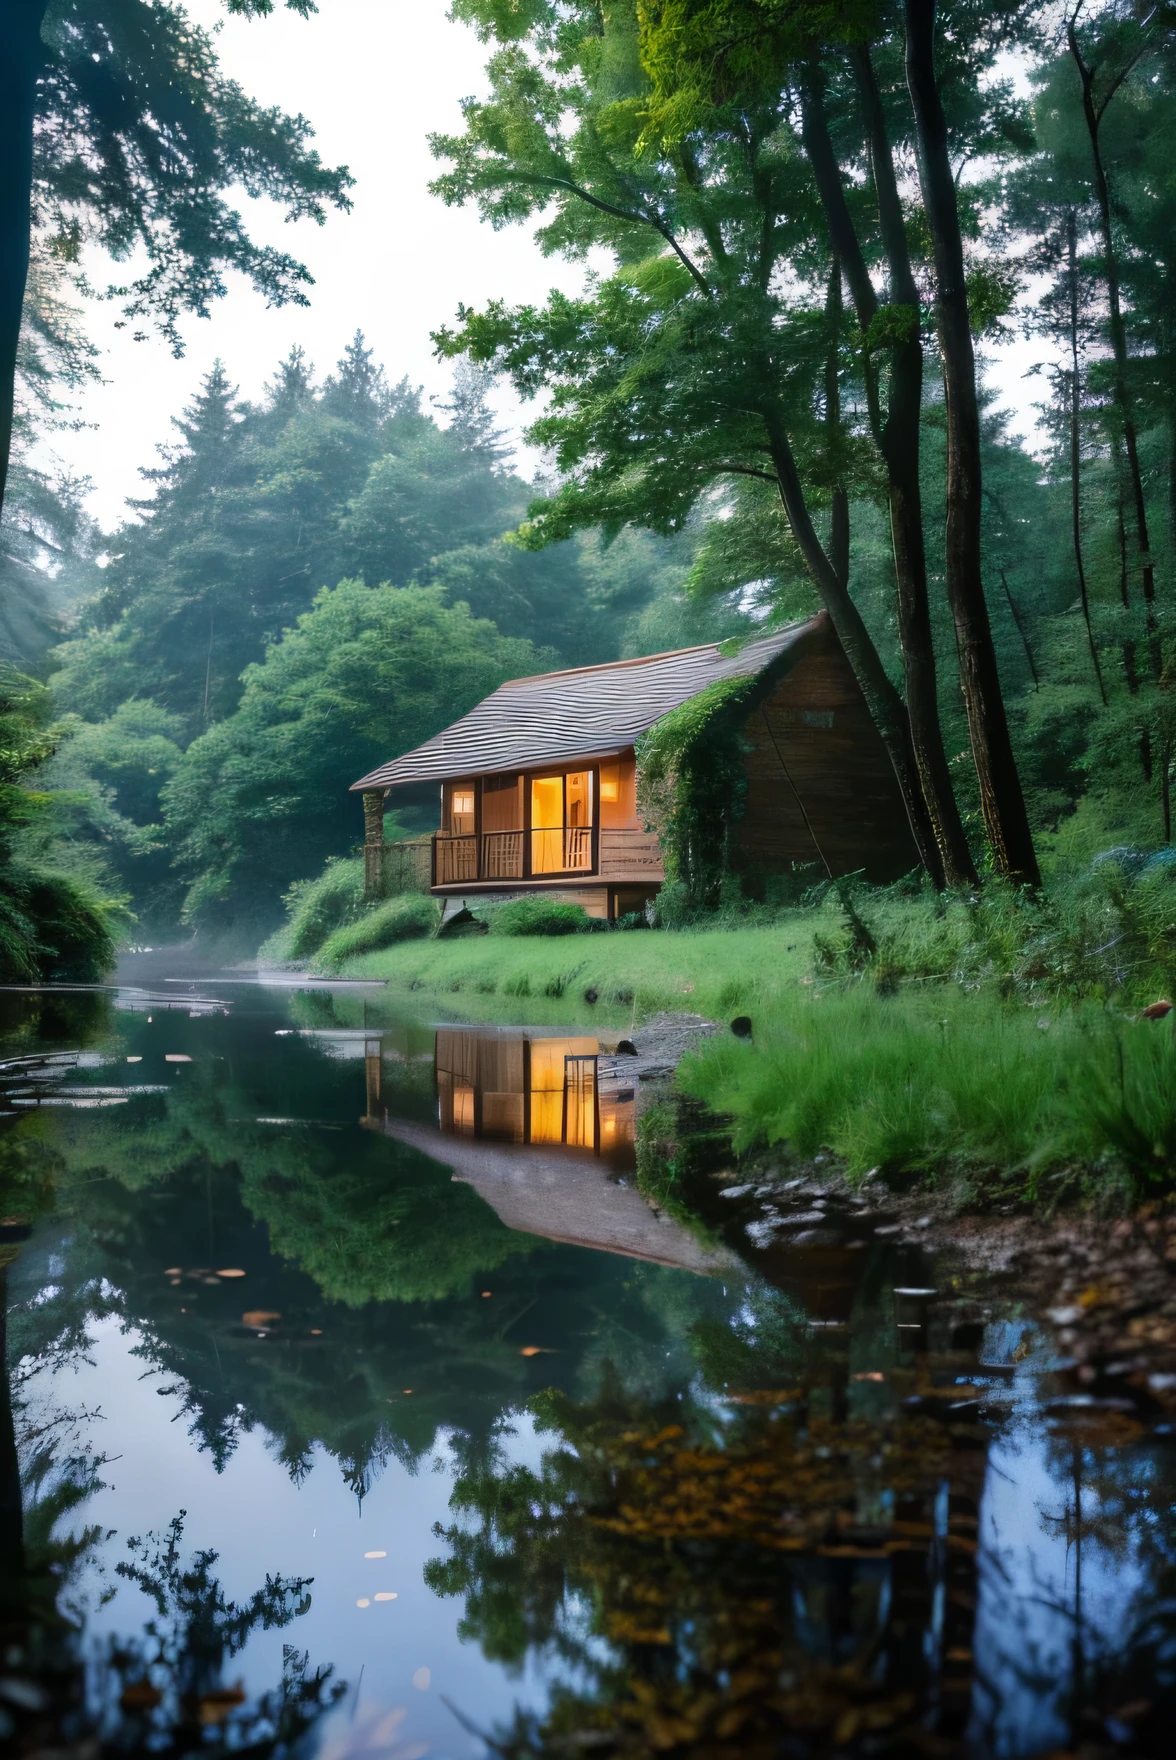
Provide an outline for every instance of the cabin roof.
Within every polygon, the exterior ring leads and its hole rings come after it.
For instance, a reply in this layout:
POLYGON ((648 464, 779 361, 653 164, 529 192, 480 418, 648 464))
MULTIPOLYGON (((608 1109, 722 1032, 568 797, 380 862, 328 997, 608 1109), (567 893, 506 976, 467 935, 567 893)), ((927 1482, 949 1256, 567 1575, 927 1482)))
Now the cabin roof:
POLYGON ((505 683, 462 718, 421 745, 373 771, 352 785, 355 790, 402 786, 457 777, 522 769, 548 763, 605 756, 624 750, 665 715, 719 680, 758 675, 823 631, 828 619, 823 614, 789 624, 725 656, 715 643, 645 657, 521 678, 505 683))

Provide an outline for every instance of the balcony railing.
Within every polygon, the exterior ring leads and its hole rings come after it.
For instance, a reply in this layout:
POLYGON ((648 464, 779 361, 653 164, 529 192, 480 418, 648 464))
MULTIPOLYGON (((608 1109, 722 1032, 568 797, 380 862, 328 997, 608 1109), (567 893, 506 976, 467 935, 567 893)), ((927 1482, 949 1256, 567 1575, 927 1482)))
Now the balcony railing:
POLYGON ((577 870, 589 870, 592 866, 592 831, 590 827, 562 827, 549 829, 532 828, 532 873, 536 875, 577 870))
MULTIPOLYGON (((484 833, 480 835, 439 833, 434 834, 434 886, 456 885, 482 880, 507 880, 524 878, 524 844, 527 833, 519 830, 484 833)), ((591 827, 531 829, 531 871, 535 878, 573 871, 591 871, 593 864, 593 835, 591 827)))

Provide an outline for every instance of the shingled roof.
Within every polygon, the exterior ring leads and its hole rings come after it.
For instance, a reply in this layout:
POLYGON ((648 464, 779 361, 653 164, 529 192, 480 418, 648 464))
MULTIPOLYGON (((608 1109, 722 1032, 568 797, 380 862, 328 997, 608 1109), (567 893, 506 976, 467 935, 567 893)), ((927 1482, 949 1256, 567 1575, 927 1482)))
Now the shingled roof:
POLYGON ((413 750, 376 769, 352 785, 354 790, 396 787, 477 774, 491 774, 569 760, 608 756, 629 747, 662 717, 718 680, 758 675, 788 657, 794 662, 828 624, 823 612, 810 619, 792 623, 727 655, 711 644, 629 660, 521 678, 507 682, 458 721, 413 750))

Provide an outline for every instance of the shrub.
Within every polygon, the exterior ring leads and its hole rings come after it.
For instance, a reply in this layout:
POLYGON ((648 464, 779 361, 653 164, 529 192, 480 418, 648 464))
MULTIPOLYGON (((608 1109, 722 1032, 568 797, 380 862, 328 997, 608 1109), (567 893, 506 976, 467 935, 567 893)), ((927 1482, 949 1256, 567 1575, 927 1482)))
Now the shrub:
POLYGON ((407 894, 375 907, 356 920, 345 924, 328 937, 319 952, 319 962, 329 970, 336 970, 349 959, 387 947, 399 942, 426 936, 435 932, 439 921, 439 908, 432 898, 418 894, 407 894))
POLYGON ((582 907, 566 901, 542 898, 524 898, 507 903, 495 913, 492 922, 492 933, 510 937, 567 935, 587 930, 592 921, 582 907))
POLYGON ((115 963, 117 950, 116 924, 126 915, 120 903, 104 898, 81 878, 35 868, 13 866, 5 876, 5 896, 0 899, 0 981, 13 982, 44 981, 85 983, 99 981, 115 963))
POLYGON ((292 959, 304 959, 316 953, 331 934, 359 916, 363 903, 364 867, 362 859, 330 861, 322 873, 314 879, 296 883, 284 897, 290 913, 284 936, 286 956, 292 959))

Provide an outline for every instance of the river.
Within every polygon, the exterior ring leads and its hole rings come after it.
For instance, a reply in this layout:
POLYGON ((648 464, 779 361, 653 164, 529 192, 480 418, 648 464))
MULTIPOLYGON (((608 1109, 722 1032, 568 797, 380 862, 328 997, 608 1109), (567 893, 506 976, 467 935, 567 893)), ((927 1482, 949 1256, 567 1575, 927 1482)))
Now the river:
POLYGON ((1050 1331, 1012 1287, 880 1231, 866 1199, 763 1251, 721 1197, 737 1168, 703 1168, 714 1197, 700 1223, 653 1208, 637 1145, 650 1098, 610 1031, 573 1013, 540 1026, 443 1021, 378 987, 165 976, 116 986, 0 993, 0 1255, 6 1279, 8 1411, 0 1415, 0 1471, 20 1463, 24 1513, 4 1515, 6 1680, 0 1678, 0 1733, 29 1752, 121 1750, 170 1752, 300 1739, 309 1754, 414 1760, 577 1752, 692 1755, 1167 1753, 1176 1675, 1176 1482, 1170 1426, 1137 1402, 1075 1394, 1050 1331))

